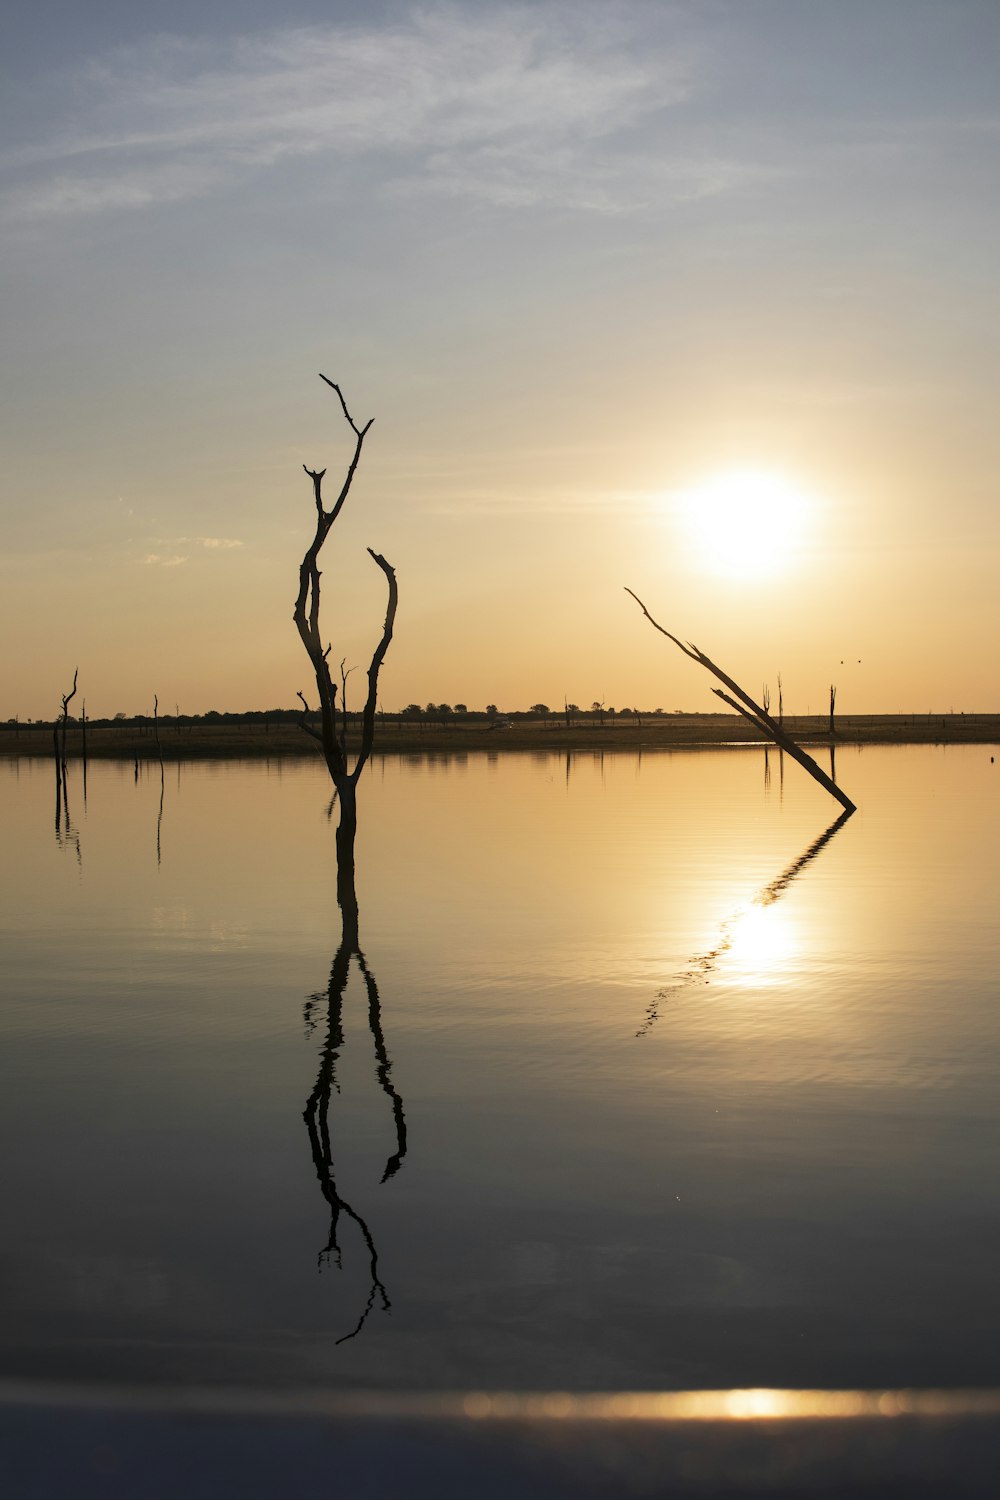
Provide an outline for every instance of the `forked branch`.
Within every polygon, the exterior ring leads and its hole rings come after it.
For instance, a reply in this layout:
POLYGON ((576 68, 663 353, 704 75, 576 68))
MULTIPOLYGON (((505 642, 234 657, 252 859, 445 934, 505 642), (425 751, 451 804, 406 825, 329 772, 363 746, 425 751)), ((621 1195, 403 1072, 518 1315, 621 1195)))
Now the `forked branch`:
POLYGON ((302 465, 312 482, 316 516, 315 534, 303 557, 299 572, 299 586, 293 613, 296 627, 313 668, 319 700, 320 726, 318 732, 303 718, 303 727, 321 741, 330 776, 340 792, 355 784, 372 751, 377 697, 377 676, 392 637, 397 603, 397 589, 394 571, 384 558, 369 548, 369 553, 386 577, 388 588, 388 604, 382 636, 368 669, 369 689, 362 717, 362 747, 353 769, 349 769, 346 738, 347 716, 343 690, 346 686, 346 675, 341 662, 341 683, 340 724, 337 711, 337 687, 329 668, 330 644, 323 644, 320 621, 321 587, 320 552, 348 497, 373 418, 360 426, 352 416, 339 385, 321 373, 320 377, 337 395, 343 416, 354 435, 354 447, 339 494, 329 510, 323 500, 323 481, 327 470, 312 470, 302 465))

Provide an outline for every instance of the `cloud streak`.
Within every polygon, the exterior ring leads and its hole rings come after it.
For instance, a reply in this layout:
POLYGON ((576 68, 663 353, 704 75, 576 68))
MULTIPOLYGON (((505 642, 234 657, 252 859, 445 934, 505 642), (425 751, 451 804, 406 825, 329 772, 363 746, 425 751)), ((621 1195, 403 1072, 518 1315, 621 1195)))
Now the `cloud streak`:
MULTIPOLYGON (((180 548, 200 548, 211 553, 217 553, 242 548, 244 544, 241 540, 232 538, 210 537, 189 537, 181 536, 173 538, 152 538, 153 544, 159 548, 175 549, 180 548)), ((180 553, 172 550, 168 552, 150 552, 141 559, 144 565, 167 567, 182 566, 190 561, 190 553, 180 553)))
POLYGON ((632 195, 614 174, 615 138, 681 101, 690 89, 683 57, 657 57, 655 66, 635 49, 607 7, 584 5, 473 11, 442 7, 415 10, 394 26, 377 30, 335 25, 284 29, 222 45, 163 37, 90 63, 65 84, 82 125, 4 154, 0 164, 13 179, 5 200, 7 215, 26 222, 128 209, 203 195, 287 163, 317 156, 339 162, 363 161, 376 182, 395 190, 469 195, 507 206, 547 199, 604 212, 627 206, 632 195))

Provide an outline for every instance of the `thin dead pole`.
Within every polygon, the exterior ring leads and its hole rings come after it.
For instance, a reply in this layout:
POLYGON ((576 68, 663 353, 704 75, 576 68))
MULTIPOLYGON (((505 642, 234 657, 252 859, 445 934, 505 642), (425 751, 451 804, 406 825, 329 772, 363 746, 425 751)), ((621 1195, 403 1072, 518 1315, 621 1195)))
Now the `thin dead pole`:
POLYGON ((158 696, 154 693, 154 711, 153 718, 154 736, 159 762, 161 783, 158 815, 156 844, 157 850, 157 865, 160 866, 162 857, 161 842, 162 823, 164 806, 165 776, 162 749, 159 737, 158 726, 158 696))
POLYGON ((626 591, 636 602, 651 625, 670 640, 686 655, 710 672, 729 689, 729 693, 717 688, 713 690, 717 696, 743 716, 763 734, 793 758, 849 812, 856 812, 856 806, 807 752, 800 748, 782 728, 730 677, 706 655, 690 642, 686 645, 654 619, 640 598, 626 586, 626 591))
POLYGON ((78 667, 74 672, 73 684, 69 693, 62 696, 61 750, 60 755, 62 770, 65 777, 66 765, 66 746, 68 711, 68 706, 77 691, 78 667))

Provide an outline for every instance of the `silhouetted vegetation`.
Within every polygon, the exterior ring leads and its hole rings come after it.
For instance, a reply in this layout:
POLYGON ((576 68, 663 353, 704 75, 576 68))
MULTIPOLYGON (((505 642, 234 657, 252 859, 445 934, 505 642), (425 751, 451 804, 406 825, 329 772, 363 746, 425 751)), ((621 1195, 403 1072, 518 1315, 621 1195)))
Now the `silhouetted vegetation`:
MULTIPOLYGON (((544 720, 525 709, 469 709, 442 720, 419 705, 376 713, 373 754, 445 749, 512 749, 664 748, 764 742, 768 737, 746 722, 735 735, 733 714, 638 708, 604 716, 572 705, 544 720)), ((162 759, 310 757, 319 753, 318 743, 301 732, 302 709, 274 708, 248 711, 209 711, 203 714, 159 715, 158 728, 162 759)), ((1000 714, 923 713, 837 715, 837 744, 973 743, 990 744, 1000 741, 1000 714)), ((159 757, 151 714, 86 718, 86 757, 154 761, 159 757)), ((0 755, 53 757, 53 732, 60 733, 61 719, 32 721, 12 718, 0 724, 0 755)), ((784 726, 799 743, 828 744, 829 714, 795 715, 784 712, 784 726)), ((69 762, 83 755, 83 722, 68 715, 66 752, 69 762)), ((360 742, 362 713, 349 711, 345 717, 348 745, 360 742)), ((315 709, 310 720, 319 726, 315 709)))

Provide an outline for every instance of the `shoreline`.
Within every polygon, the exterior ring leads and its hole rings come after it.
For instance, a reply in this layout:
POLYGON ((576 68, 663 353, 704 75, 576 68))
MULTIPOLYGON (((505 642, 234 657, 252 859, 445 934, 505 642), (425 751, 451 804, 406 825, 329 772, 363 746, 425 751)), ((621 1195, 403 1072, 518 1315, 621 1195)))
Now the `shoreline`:
MULTIPOLYGON (((387 719, 377 725, 373 754, 407 754, 646 751, 774 746, 742 719, 730 714, 676 714, 606 722, 513 720, 496 729, 481 721, 421 726, 410 721, 387 719)), ((148 725, 87 726, 86 759, 151 760, 301 758, 320 756, 319 746, 296 723, 161 726, 158 739, 148 725)), ((844 747, 869 745, 960 744, 1000 745, 1000 714, 959 713, 942 715, 838 715, 832 737, 826 716, 785 716, 785 728, 802 747, 844 747)), ((0 757, 53 759, 53 727, 2 725, 0 729, 0 757)), ((73 725, 67 734, 66 759, 81 760, 85 751, 80 725, 73 725)), ((357 734, 348 732, 348 750, 357 749, 357 734)))

